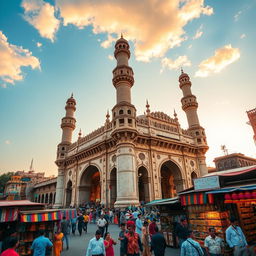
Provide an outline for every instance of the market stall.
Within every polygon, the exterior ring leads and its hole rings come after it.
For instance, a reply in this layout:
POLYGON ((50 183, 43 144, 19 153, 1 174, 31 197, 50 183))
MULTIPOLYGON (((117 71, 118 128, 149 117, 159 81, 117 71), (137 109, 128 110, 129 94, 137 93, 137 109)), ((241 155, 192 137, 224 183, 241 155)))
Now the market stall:
POLYGON ((159 200, 155 200, 147 204, 146 203, 146 207, 150 207, 155 206, 157 207, 160 213, 160 224, 159 222, 161 232, 162 232, 165 238, 167 245, 173 247, 177 247, 175 233, 175 228, 177 223, 179 223, 181 218, 186 216, 186 213, 182 207, 177 197, 173 198, 171 198, 159 200))

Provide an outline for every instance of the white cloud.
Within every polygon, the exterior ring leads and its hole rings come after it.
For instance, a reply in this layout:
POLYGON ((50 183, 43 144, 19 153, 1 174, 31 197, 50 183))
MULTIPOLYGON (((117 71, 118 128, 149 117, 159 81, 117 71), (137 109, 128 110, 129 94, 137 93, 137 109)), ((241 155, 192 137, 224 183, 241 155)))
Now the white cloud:
POLYGON ((241 34, 240 39, 244 39, 246 36, 246 34, 241 34))
POLYGON ((12 144, 11 143, 11 141, 9 140, 5 140, 5 144, 8 145, 12 144))
POLYGON ((0 57, 1 55, 0 62, 0 76, 1 80, 7 83, 12 84, 23 79, 23 75, 21 69, 21 67, 25 66, 29 66, 33 69, 37 69, 36 68, 40 69, 40 63, 38 59, 36 57, 32 56, 32 52, 26 49, 24 49, 20 46, 13 45, 9 43, 8 42, 7 37, 0 30, 0 57))
POLYGON ((109 34, 107 39, 101 43, 101 46, 104 48, 109 48, 112 44, 113 42, 117 40, 117 38, 113 37, 109 34))
MULTIPOLYGON (((107 1, 99 0, 101 1, 69 0, 56 0, 56 7, 59 9, 64 25, 72 24, 80 28, 92 25, 94 34, 105 33, 111 35, 116 34, 119 38, 120 33, 123 32, 126 39, 134 41, 135 49, 135 53, 137 60, 148 61, 152 58, 157 57, 163 57, 167 51, 171 48, 179 46, 183 41, 187 39, 184 28, 191 20, 199 18, 202 15, 211 15, 214 10, 210 7, 205 5, 203 0, 139 0, 121 1, 111 0, 107 1)), ((106 47, 111 46, 111 36, 101 46, 106 47)))
POLYGON ((44 0, 23 0, 21 5, 24 9, 24 17, 27 22, 28 22, 38 30, 41 36, 49 39, 54 42, 54 37, 59 27, 60 21, 55 17, 54 13, 55 11, 53 6, 48 3, 43 1, 44 0))
POLYGON ((192 48, 192 44, 191 43, 188 47, 188 49, 191 49, 192 48))
POLYGON ((162 66, 162 68, 160 72, 163 72, 164 69, 167 68, 171 70, 171 69, 175 69, 176 70, 182 67, 189 66, 191 66, 191 62, 188 58, 188 57, 184 55, 185 56, 180 56, 175 60, 173 60, 169 58, 163 58, 161 62, 162 66))
POLYGON ((203 34, 202 27, 203 29, 203 25, 201 25, 196 32, 196 33, 193 38, 193 40, 200 38, 203 34))
POLYGON ((4 88, 8 88, 7 87, 6 83, 0 83, 0 87, 4 88))
POLYGON ((110 60, 114 60, 114 57, 112 55, 108 55, 108 59, 110 60))
POLYGON ((38 42, 36 44, 39 49, 42 45, 42 43, 38 42))
POLYGON ((237 48, 232 48, 231 44, 223 46, 223 47, 216 50, 214 56, 211 57, 203 61, 199 64, 199 69, 194 76, 199 77, 206 77, 214 73, 218 73, 232 63, 236 61, 240 58, 240 50, 237 48))
POLYGON ((234 16, 234 21, 238 21, 240 16, 242 13, 242 11, 238 11, 234 16))

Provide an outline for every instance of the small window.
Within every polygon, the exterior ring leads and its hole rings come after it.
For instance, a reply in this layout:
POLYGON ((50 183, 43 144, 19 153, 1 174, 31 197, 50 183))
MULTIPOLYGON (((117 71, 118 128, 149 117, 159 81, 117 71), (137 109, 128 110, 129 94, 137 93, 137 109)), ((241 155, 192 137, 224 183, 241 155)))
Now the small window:
POLYGON ((128 119, 128 124, 132 124, 132 119, 128 119))
POLYGON ((119 124, 124 124, 124 119, 119 119, 119 124))
POLYGON ((65 150, 65 147, 62 147, 62 150, 65 150))
POLYGON ((197 130, 195 134, 198 136, 199 134, 199 132, 197 130))
POLYGON ((127 113, 130 114, 131 114, 131 110, 128 110, 127 113))
POLYGON ((124 113, 124 111, 122 109, 119 111, 119 115, 125 114, 124 113))
POLYGON ((116 126, 116 121, 114 121, 114 126, 116 126))
POLYGON ((115 111, 113 115, 114 115, 115 118, 116 114, 115 111))
POLYGON ((201 139, 197 139, 197 141, 200 145, 201 142, 201 139))

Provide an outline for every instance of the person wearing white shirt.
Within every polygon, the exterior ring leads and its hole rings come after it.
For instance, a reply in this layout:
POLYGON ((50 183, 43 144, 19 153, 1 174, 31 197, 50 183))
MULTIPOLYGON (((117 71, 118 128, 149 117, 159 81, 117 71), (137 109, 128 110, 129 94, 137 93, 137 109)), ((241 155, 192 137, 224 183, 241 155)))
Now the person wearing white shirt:
POLYGON ((105 250, 104 241, 102 237, 101 239, 101 231, 99 230, 97 230, 95 234, 95 237, 90 240, 88 246, 86 254, 86 256, 105 256, 105 250))
POLYGON ((209 236, 206 237, 204 243, 205 249, 206 247, 207 255, 214 256, 223 256, 222 251, 224 247, 224 241, 220 237, 216 236, 216 233, 214 228, 209 228, 209 236))
POLYGON ((101 232, 103 238, 104 234, 105 227, 107 223, 107 222, 105 218, 104 219, 102 214, 99 220, 98 218, 97 225, 98 227, 101 232))

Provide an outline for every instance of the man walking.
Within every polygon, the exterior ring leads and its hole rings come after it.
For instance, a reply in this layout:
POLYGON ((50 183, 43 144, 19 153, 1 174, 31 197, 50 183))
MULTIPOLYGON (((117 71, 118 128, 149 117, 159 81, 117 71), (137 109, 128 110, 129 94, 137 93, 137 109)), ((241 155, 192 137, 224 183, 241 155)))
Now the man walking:
POLYGON ((75 234, 77 222, 77 218, 75 217, 71 219, 72 233, 74 236, 75 234))
POLYGON ((186 240, 182 243, 181 248, 181 252, 180 256, 203 256, 204 254, 202 249, 199 243, 194 240, 194 235, 193 231, 188 231, 188 236, 186 240))
POLYGON ((62 232, 64 236, 63 240, 67 241, 66 242, 66 248, 68 251, 69 247, 69 243, 68 234, 69 236, 70 223, 67 221, 65 216, 63 216, 63 218, 61 222, 61 232, 62 232))
POLYGON ((231 225, 226 229, 226 240, 230 248, 233 248, 234 252, 234 255, 239 255, 239 252, 245 248, 248 245, 245 237, 242 230, 238 225, 237 219, 233 216, 231 216, 230 221, 231 225))
POLYGON ((163 256, 165 255, 166 243, 164 236, 159 231, 158 227, 156 225, 155 230, 156 233, 152 236, 151 243, 151 251, 153 251, 155 256, 163 256))
POLYGON ((125 223, 121 223, 120 225, 121 231, 120 230, 118 240, 120 240, 120 256, 124 256, 125 254, 125 234, 127 233, 126 228, 126 227, 125 223))
POLYGON ((97 230, 95 234, 95 237, 90 240, 88 246, 86 256, 105 256, 105 250, 104 241, 102 237, 101 239, 101 231, 99 230, 97 230))
POLYGON ((47 238, 44 236, 44 232, 45 231, 41 230, 39 232, 39 237, 34 240, 32 244, 31 249, 33 253, 32 255, 35 256, 41 256, 46 254, 46 250, 47 248, 51 248, 53 245, 51 241, 47 238))
POLYGON ((204 243, 204 247, 205 245, 206 251, 208 256, 222 256, 222 250, 224 247, 224 242, 220 237, 216 236, 216 233, 214 228, 209 228, 209 236, 206 237, 204 243))
POLYGON ((104 219, 106 218, 103 218, 103 215, 101 215, 99 220, 97 222, 98 229, 99 229, 102 235, 103 238, 104 234, 105 227, 107 223, 108 222, 104 219))
POLYGON ((187 219, 184 217, 182 217, 180 223, 177 224, 175 231, 176 235, 177 243, 179 246, 180 248, 182 244, 187 238, 188 234, 188 226, 187 219))
POLYGON ((87 234, 87 230, 89 219, 89 217, 87 213, 85 211, 84 217, 83 215, 84 221, 83 225, 84 223, 83 229, 87 234))
POLYGON ((135 224, 136 226, 136 233, 138 233, 141 237, 142 233, 142 227, 143 225, 141 219, 141 214, 138 214, 135 224))
POLYGON ((155 233, 156 224, 156 220, 157 219, 153 218, 151 223, 149 225, 149 232, 151 238, 156 232, 155 233))

